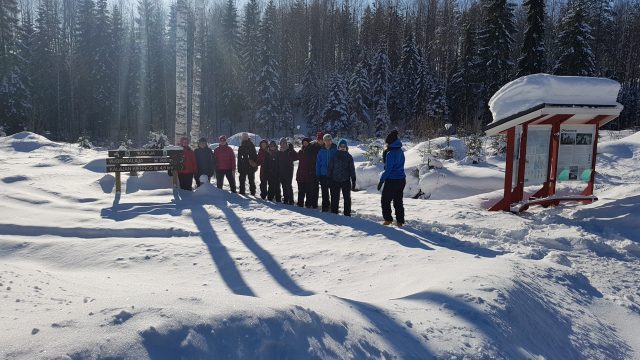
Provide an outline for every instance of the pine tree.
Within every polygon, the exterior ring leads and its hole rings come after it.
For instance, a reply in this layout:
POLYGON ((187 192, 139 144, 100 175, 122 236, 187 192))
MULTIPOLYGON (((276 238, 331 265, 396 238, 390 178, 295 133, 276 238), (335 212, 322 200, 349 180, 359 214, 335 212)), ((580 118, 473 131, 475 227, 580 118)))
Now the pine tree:
POLYGON ((527 8, 527 22, 528 26, 525 32, 524 41, 522 45, 522 55, 518 62, 518 76, 523 76, 531 74, 540 73, 544 72, 546 68, 544 45, 544 40, 545 4, 545 0, 527 0, 523 3, 527 8))
POLYGON ((598 76, 603 76, 608 77, 612 76, 613 69, 616 56, 611 56, 617 52, 614 46, 615 42, 616 44, 614 27, 615 23, 614 19, 615 13, 612 6, 613 1, 607 0, 587 0, 586 6, 587 22, 591 27, 591 34, 593 38, 591 45, 593 51, 594 63, 594 74, 598 76))
POLYGON ((191 142, 195 142, 200 138, 201 128, 201 114, 202 76, 202 68, 205 48, 205 7, 204 0, 196 0, 195 7, 196 28, 194 38, 194 49, 193 72, 192 117, 190 134, 191 142))
POLYGON ((338 135, 344 135, 349 126, 348 103, 346 87, 345 81, 340 74, 336 73, 330 81, 330 90, 322 115, 325 131, 338 135))
POLYGON ((82 133, 88 132, 90 136, 94 137, 97 127, 95 123, 95 107, 96 91, 95 74, 97 50, 96 31, 96 12, 94 0, 79 0, 78 17, 75 30, 76 45, 75 50, 75 63, 73 67, 74 80, 77 84, 77 98, 76 107, 78 114, 79 128, 74 130, 71 136, 75 137, 82 133))
POLYGON ((573 0, 569 4, 562 22, 562 31, 558 39, 558 46, 561 50, 561 54, 554 68, 554 74, 561 75, 592 76, 595 70, 594 65, 594 56, 590 44, 593 39, 591 35, 591 27, 587 24, 586 19, 583 0, 573 0))
POLYGON ((350 121, 352 125, 353 133, 360 137, 369 136, 369 126, 370 118, 368 105, 370 97, 370 87, 365 63, 361 61, 356 68, 350 79, 349 92, 350 99, 349 103, 350 121))
POLYGON ((468 128, 475 128, 480 126, 480 124, 476 124, 480 101, 481 97, 480 92, 480 60, 478 54, 477 37, 477 33, 473 28, 472 22, 467 15, 464 21, 464 30, 461 42, 461 48, 449 86, 449 97, 452 103, 453 116, 456 121, 468 128))

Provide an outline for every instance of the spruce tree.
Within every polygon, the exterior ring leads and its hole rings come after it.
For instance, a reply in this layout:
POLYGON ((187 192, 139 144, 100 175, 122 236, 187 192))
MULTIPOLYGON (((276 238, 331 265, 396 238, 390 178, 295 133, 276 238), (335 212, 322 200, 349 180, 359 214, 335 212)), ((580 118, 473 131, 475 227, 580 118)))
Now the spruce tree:
POLYGON ((399 103, 402 119, 406 122, 410 121, 415 116, 417 111, 416 106, 416 96, 419 91, 421 70, 420 68, 422 60, 421 55, 417 49, 413 32, 411 29, 407 29, 403 46, 399 73, 399 93, 401 96, 399 103))
POLYGON ((522 46, 522 55, 518 61, 518 76, 522 76, 544 72, 546 68, 544 42, 545 0, 527 0, 523 3, 527 8, 527 22, 528 26, 525 32, 525 36, 522 46))
POLYGON ((270 136, 275 135, 275 131, 278 126, 280 98, 280 86, 278 69, 278 65, 273 52, 275 46, 274 29, 274 24, 276 13, 275 4, 270 0, 264 15, 260 30, 261 39, 260 56, 260 61, 261 69, 257 79, 258 93, 258 110, 256 114, 256 123, 270 136))
POLYGON ((349 92, 349 104, 350 120, 352 127, 352 133, 360 137, 367 136, 369 135, 369 124, 370 118, 368 105, 370 97, 370 87, 365 63, 361 61, 357 66, 350 79, 349 92))
POLYGON ((328 95, 327 101, 323 111, 323 116, 324 130, 337 135, 345 135, 349 126, 348 105, 346 86, 344 79, 340 74, 336 73, 330 81, 330 91, 328 95))
POLYGON ((391 74, 389 60, 384 49, 381 48, 378 52, 375 58, 375 62, 373 66, 373 72, 372 76, 373 84, 373 101, 375 108, 375 136, 380 137, 385 135, 390 125, 390 121, 388 109, 388 100, 390 88, 391 74))
POLYGON ((484 68, 483 81, 487 97, 491 96, 503 85, 509 80, 509 75, 513 65, 511 58, 511 46, 513 42, 512 34, 516 31, 513 22, 513 5, 506 0, 484 0, 484 11, 485 15, 483 28, 480 35, 481 44, 480 53, 481 60, 484 68))
POLYGON ((317 67, 310 57, 305 60, 305 66, 302 83, 302 91, 303 113, 307 123, 307 127, 309 130, 314 132, 322 129, 322 119, 321 114, 322 108, 322 99, 319 81, 316 70, 317 67))
POLYGON ((259 56, 260 42, 260 12, 257 0, 249 0, 245 6, 240 38, 241 44, 240 50, 241 66, 243 74, 244 87, 243 85, 245 99, 250 109, 255 109, 257 102, 257 95, 255 90, 255 86, 258 76, 260 68, 259 64, 260 62, 259 56))
POLYGON ((558 46, 561 51, 560 56, 554 68, 554 74, 559 75, 592 76, 595 70, 594 61, 594 55, 590 43, 594 39, 591 35, 591 29, 586 20, 584 5, 584 0, 574 0, 569 3, 564 17, 562 21, 561 32, 558 39, 558 46))

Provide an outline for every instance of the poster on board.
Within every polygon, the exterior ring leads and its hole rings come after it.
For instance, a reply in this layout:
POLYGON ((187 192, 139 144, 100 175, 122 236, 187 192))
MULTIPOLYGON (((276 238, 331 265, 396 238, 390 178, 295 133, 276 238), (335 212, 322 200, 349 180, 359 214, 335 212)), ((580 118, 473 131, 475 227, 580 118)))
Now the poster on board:
POLYGON ((560 144, 558 156, 558 181, 588 181, 591 175, 592 167, 594 139, 595 135, 595 125, 562 125, 560 131, 560 144))
MULTIPOLYGON (((530 125, 527 131, 527 138, 524 181, 524 186, 537 185, 543 184, 546 181, 548 173, 548 164, 551 129, 551 125, 530 125)), ((522 130, 522 126, 516 127, 516 135, 514 161, 513 184, 516 185, 519 165, 520 149, 522 130)))

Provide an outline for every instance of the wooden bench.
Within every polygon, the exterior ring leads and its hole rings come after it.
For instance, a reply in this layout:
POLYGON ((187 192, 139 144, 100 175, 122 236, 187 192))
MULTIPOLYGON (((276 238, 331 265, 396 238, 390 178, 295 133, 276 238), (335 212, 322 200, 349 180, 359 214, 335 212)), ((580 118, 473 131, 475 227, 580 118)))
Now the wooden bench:
POLYGON ((116 193, 121 193, 121 173, 126 172, 135 173, 141 171, 171 171, 173 180, 173 186, 176 187, 178 183, 176 171, 181 170, 183 166, 184 158, 182 149, 142 149, 138 150, 109 150, 106 162, 106 173, 115 173, 116 181, 116 193))

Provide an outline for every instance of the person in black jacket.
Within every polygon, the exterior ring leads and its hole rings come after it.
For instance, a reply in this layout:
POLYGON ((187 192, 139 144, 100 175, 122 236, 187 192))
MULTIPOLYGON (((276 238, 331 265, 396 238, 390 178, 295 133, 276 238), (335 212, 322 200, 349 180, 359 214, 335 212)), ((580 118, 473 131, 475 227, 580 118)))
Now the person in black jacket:
POLYGON ((209 183, 214 174, 215 168, 215 163, 213 155, 213 151, 208 147, 207 139, 203 137, 199 139, 198 144, 198 148, 194 151, 198 170, 194 175, 197 186, 200 187, 201 183, 200 179, 201 175, 207 175, 209 183))
POLYGON ((278 160, 278 178, 279 182, 282 187, 283 199, 285 204, 290 205, 294 205, 294 200, 292 184, 294 171, 294 165, 293 163, 296 159, 296 155, 292 144, 287 142, 287 138, 280 138, 280 148, 277 154, 278 160))
POLYGON ((278 151, 277 145, 275 141, 270 141, 268 150, 265 155, 262 167, 264 179, 267 181, 267 200, 272 201, 281 202, 281 196, 279 180, 278 151))
POLYGON ((340 192, 342 192, 344 200, 344 210, 343 212, 345 216, 351 216, 351 191, 355 190, 356 182, 356 177, 354 161, 353 157, 349 154, 346 140, 343 139, 339 141, 338 150, 335 155, 329 160, 328 171, 327 175, 331 183, 330 192, 331 190, 331 211, 338 215, 340 192))
POLYGON ((257 154, 255 146, 247 133, 242 133, 242 143, 238 150, 237 167, 239 174, 239 180, 240 184, 239 189, 240 194, 244 195, 246 188, 246 180, 249 179, 249 187, 251 195, 255 196, 256 192, 255 175, 257 168, 257 154))

